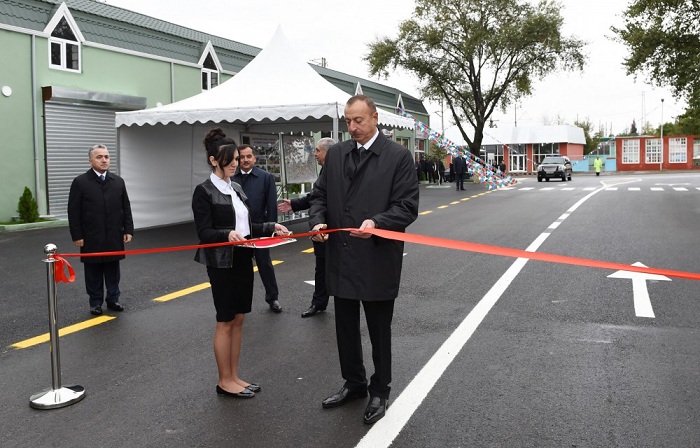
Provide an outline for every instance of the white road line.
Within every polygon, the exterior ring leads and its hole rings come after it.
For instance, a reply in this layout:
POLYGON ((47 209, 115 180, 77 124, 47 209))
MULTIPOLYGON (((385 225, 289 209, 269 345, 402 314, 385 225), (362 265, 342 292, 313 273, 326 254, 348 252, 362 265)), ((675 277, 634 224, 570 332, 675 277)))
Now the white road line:
POLYGON ((630 187, 629 186, 628 191, 639 191, 641 190, 640 187, 630 187))
POLYGON ((558 227, 561 223, 557 221, 555 221, 547 228, 550 229, 554 229, 558 228, 558 227))
POLYGON ((518 189, 522 191, 528 190, 532 190, 535 188, 533 187, 525 187, 518 189))
POLYGON ((664 191, 664 188, 658 187, 651 187, 650 190, 653 191, 664 191))
POLYGON ((550 191, 556 189, 552 187, 543 187, 545 188, 540 188, 541 191, 550 191))
MULTIPOLYGON (((389 447, 442 375, 473 334, 477 328, 511 283, 526 264, 528 259, 518 258, 498 280, 436 352, 396 399, 390 405, 384 418, 375 423, 358 444, 357 448, 376 448, 389 447)), ((551 233, 543 232, 525 250, 534 253, 551 233)), ((603 187, 587 195, 571 207, 567 212, 571 213, 575 210, 586 200, 605 188, 603 187)))
POLYGON ((560 220, 564 220, 570 216, 570 214, 568 213, 564 213, 566 214, 562 214, 558 219, 560 220))
POLYGON ((561 188, 561 190, 566 191, 571 191, 576 189, 573 187, 563 187, 565 188, 561 188))
POLYGON ((674 187, 673 189, 676 191, 688 191, 688 189, 684 187, 674 187))
POLYGON ((616 187, 610 187, 605 189, 607 191, 616 191, 619 189, 616 187))
POLYGON ((586 187, 582 189, 585 191, 593 191, 597 189, 594 187, 586 187))

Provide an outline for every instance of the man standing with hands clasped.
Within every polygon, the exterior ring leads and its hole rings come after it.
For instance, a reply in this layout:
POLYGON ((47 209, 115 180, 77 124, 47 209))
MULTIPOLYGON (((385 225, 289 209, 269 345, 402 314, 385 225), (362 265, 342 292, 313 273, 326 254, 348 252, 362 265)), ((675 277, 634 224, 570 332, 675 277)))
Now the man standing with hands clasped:
MULTIPOLYGON (((238 147, 239 155, 239 168, 237 172, 231 179, 240 185, 248 199, 250 208, 250 216, 253 223, 277 222, 277 204, 275 180, 273 175, 256 166, 256 157, 252 145, 245 144, 238 147)), ((254 248, 256 265, 266 292, 265 299, 273 313, 281 313, 282 309, 278 300, 279 291, 269 249, 254 248)))
POLYGON ((378 129, 378 112, 372 99, 363 95, 355 95, 348 100, 344 113, 347 126, 352 139, 335 145, 328 150, 323 170, 316 183, 312 194, 309 223, 312 230, 343 228, 356 228, 356 231, 314 235, 313 240, 326 243, 326 276, 328 293, 334 297, 337 342, 342 376, 345 382, 339 391, 324 400, 322 404, 325 409, 340 406, 353 399, 366 397, 369 391, 370 398, 364 413, 364 423, 373 424, 383 417, 388 407, 391 377, 391 325, 395 299, 398 295, 403 255, 403 242, 375 237, 364 230, 376 228, 402 232, 418 217, 419 190, 412 156, 404 147, 386 138, 378 129), (363 359, 360 329, 360 303, 363 307, 372 344, 372 356, 375 369, 368 385, 363 359))
MULTIPOLYGON (((124 243, 129 243, 134 233, 134 227, 129 199, 123 178, 109 172, 110 162, 109 150, 103 145, 94 145, 88 152, 91 169, 73 180, 70 189, 67 209, 70 233, 75 246, 80 248, 81 253, 124 251, 124 243)), ((84 265, 86 290, 89 297, 90 311, 92 315, 102 315, 102 301, 106 300, 108 309, 115 311, 123 311, 124 307, 118 302, 120 295, 120 271, 119 260, 124 259, 124 255, 100 257, 80 257, 84 265), (102 296, 106 286, 106 297, 102 296)))
MULTIPOLYGON (((314 291, 311 304, 308 309, 301 314, 302 318, 310 317, 319 312, 325 311, 329 301, 329 297, 326 286, 325 273, 325 256, 326 248, 324 244, 314 241, 313 246, 315 257, 315 270, 314 291)), ((310 208, 310 200, 312 193, 310 193, 301 198, 291 199, 284 199, 278 206, 279 211, 285 213, 292 211, 296 211, 305 210, 310 208)), ((326 137, 320 139, 314 151, 314 155, 318 164, 322 167, 321 172, 323 171, 323 167, 328 149, 336 143, 334 139, 326 137)))

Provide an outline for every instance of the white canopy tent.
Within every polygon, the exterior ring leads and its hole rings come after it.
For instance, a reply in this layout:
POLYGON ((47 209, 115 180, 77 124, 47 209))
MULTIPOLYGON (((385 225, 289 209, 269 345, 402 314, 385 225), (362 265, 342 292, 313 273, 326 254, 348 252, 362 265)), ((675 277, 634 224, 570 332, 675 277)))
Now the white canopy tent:
MULTIPOLYGON (((342 119, 345 104, 350 96, 326 80, 298 56, 279 28, 271 41, 248 65, 232 78, 215 88, 184 100, 160 107, 116 114, 116 125, 118 129, 120 172, 126 181, 130 195, 136 228, 143 228, 189 221, 192 217, 190 202, 193 188, 205 179, 210 171, 206 161, 202 140, 207 131, 214 127, 221 127, 227 135, 239 142, 241 133, 272 133, 333 131, 335 135, 346 126, 342 119)), ((380 128, 414 128, 413 120, 380 110, 379 115, 380 128)))

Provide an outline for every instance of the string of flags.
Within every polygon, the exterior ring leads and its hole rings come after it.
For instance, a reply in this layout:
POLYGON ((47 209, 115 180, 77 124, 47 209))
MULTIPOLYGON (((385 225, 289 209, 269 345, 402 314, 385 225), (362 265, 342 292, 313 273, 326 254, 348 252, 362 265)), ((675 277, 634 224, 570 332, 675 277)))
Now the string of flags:
POLYGON ((437 131, 431 128, 408 113, 404 109, 400 108, 398 114, 408 118, 413 119, 418 130, 423 134, 427 135, 430 142, 442 149, 446 150, 452 157, 456 157, 459 152, 466 154, 467 169, 472 176, 478 179, 481 184, 485 184, 489 190, 494 190, 498 188, 507 187, 518 183, 512 176, 506 175, 499 169, 493 170, 490 166, 477 156, 471 153, 468 149, 456 144, 437 131))

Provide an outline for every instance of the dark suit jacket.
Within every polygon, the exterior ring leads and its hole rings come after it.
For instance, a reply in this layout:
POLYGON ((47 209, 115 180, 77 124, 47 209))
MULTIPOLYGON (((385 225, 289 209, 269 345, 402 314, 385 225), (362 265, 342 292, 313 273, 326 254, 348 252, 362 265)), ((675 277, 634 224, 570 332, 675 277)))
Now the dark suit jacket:
POLYGON ((463 157, 459 156, 461 157, 456 157, 453 159, 454 173, 455 174, 462 174, 466 173, 466 161, 463 157))
POLYGON ((240 185, 248 198, 251 219, 253 223, 273 222, 277 222, 277 200, 275 182, 274 176, 256 166, 255 165, 251 172, 248 176, 243 176, 240 170, 230 179, 240 185))
MULTIPOLYGON (((373 219, 379 228, 402 232, 418 217, 419 187, 411 154, 406 148, 388 139, 380 132, 373 145, 367 150, 372 151, 355 167, 352 153, 356 147, 356 141, 350 140, 334 145, 328 150, 323 171, 316 182, 312 196, 309 223, 311 228, 320 223, 326 223, 329 229, 340 228, 358 228, 365 219, 373 219)), ((398 295, 403 255, 403 243, 376 237, 366 239, 351 237, 348 232, 331 233, 327 245, 326 260, 328 294, 344 298, 371 301, 395 299, 398 295)))
MULTIPOLYGON (((108 171, 104 183, 100 183, 99 179, 92 168, 85 173, 76 177, 71 184, 67 210, 71 237, 73 241, 84 239, 84 244, 80 253, 123 251, 124 246, 123 238, 125 234, 134 234, 134 227, 130 203, 125 184, 122 178, 108 171)), ((107 257, 81 257, 81 262, 98 263, 124 259, 124 255, 107 257)))

